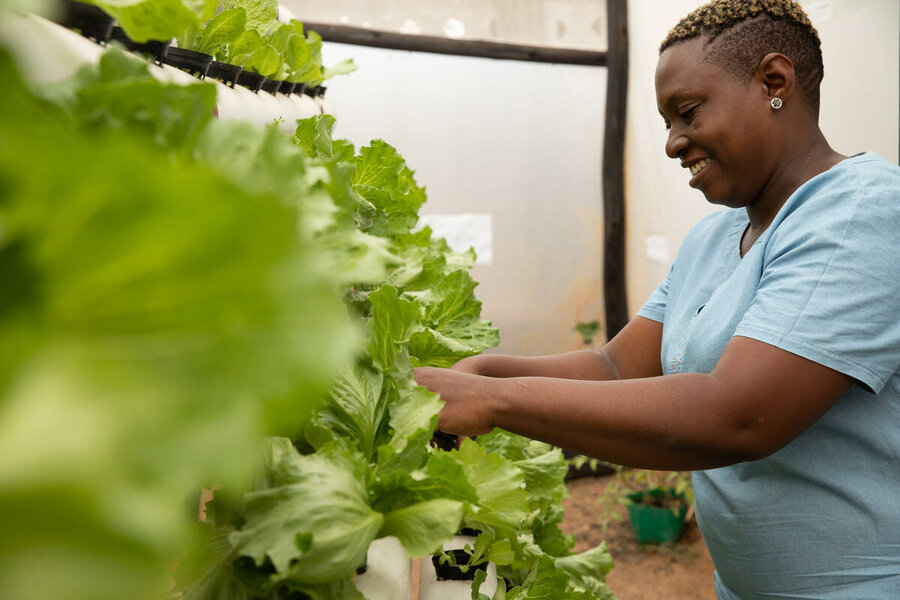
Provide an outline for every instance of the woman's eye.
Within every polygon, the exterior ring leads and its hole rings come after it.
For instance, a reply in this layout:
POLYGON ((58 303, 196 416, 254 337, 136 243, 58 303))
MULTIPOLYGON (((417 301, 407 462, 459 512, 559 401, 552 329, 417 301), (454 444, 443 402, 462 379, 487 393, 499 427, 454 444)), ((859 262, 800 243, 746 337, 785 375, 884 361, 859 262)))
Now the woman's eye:
POLYGON ((680 114, 680 118, 687 124, 691 123, 694 117, 695 111, 697 107, 693 106, 680 114))

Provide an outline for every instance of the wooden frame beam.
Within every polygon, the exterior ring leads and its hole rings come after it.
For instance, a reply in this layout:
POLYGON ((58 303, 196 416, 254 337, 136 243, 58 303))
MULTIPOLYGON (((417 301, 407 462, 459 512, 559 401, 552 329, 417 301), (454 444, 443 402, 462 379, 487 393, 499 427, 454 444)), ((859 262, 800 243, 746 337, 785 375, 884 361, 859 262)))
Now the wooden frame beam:
POLYGON ((324 41, 382 48, 484 58, 593 66, 605 66, 607 61, 607 52, 516 44, 476 40, 456 39, 434 36, 404 34, 351 26, 308 22, 304 22, 304 29, 317 32, 324 41))

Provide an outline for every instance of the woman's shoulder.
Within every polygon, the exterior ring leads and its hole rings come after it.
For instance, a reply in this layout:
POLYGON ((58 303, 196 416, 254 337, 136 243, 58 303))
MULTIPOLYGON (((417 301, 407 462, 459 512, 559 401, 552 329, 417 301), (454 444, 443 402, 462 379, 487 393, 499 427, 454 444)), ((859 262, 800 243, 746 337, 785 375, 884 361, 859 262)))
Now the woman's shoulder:
POLYGON ((813 187, 832 188, 836 186, 844 186, 849 192, 855 189, 868 193, 877 193, 881 191, 896 193, 900 190, 900 167, 888 161, 881 156, 874 152, 866 152, 851 156, 837 164, 831 169, 807 182, 809 184, 821 184, 813 187))
POLYGON ((776 227, 782 220, 797 225, 804 223, 818 227, 825 221, 845 223, 849 221, 887 220, 896 222, 900 215, 900 168, 873 152, 868 152, 849 157, 828 170, 804 183, 791 197, 776 218, 776 227))

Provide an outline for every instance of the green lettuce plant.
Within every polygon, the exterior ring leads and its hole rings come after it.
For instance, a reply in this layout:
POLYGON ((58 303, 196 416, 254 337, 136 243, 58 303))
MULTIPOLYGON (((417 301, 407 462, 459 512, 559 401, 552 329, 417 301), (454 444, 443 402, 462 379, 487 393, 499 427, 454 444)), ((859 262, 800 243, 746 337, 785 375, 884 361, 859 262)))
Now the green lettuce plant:
POLYGON ((498 431, 448 452, 429 445, 442 404, 438 396, 416 386, 411 370, 418 365, 446 365, 497 345, 498 333, 483 318, 470 273, 474 252, 456 252, 416 223, 426 195, 399 152, 381 140, 360 149, 332 137, 330 116, 301 121, 294 136, 240 122, 213 120, 214 87, 203 83, 185 88, 157 82, 138 59, 114 50, 43 100, 25 91, 8 58, 0 55, 0 76, 12 84, 0 100, 0 276, 16 284, 0 291, 0 410, 0 529, 0 596, 70 598, 159 598, 171 576, 184 598, 360 598, 352 580, 372 539, 395 535, 410 556, 427 556, 463 526, 481 530, 471 553, 495 562, 505 581, 496 598, 610 598, 603 579, 610 562, 605 547, 571 556, 572 539, 559 533, 566 464, 559 450, 498 431), (217 487, 202 522, 198 517, 198 487, 217 487))

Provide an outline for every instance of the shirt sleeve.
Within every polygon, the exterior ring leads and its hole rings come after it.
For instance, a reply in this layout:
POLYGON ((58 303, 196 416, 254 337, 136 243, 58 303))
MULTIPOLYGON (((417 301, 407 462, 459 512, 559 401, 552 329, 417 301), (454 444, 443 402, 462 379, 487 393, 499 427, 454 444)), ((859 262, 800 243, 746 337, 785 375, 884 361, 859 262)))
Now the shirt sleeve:
POLYGON ((664 322, 671 279, 672 279, 674 268, 674 261, 670 266, 668 273, 666 277, 648 298, 638 313, 639 316, 658 322, 663 323, 664 322))
POLYGON ((765 254, 759 286, 750 307, 736 328, 735 334, 763 341, 851 376, 871 391, 878 393, 900 366, 900 248, 896 240, 900 227, 900 177, 894 177, 892 186, 867 186, 864 181, 819 195, 786 215, 762 250, 765 254))

